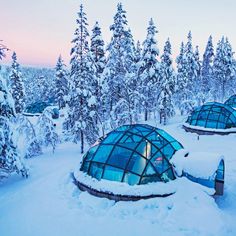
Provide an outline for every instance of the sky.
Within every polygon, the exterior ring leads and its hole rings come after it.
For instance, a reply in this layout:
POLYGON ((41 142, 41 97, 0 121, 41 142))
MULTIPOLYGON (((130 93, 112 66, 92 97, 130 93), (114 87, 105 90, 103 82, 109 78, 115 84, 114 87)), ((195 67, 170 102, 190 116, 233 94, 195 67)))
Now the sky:
POLYGON ((109 27, 113 22, 113 17, 116 12, 116 6, 118 2, 122 2, 127 14, 128 24, 133 34, 135 41, 139 40, 142 42, 146 36, 146 29, 150 18, 152 17, 159 32, 156 37, 160 51, 162 54, 164 44, 168 37, 169 37, 172 44, 173 58, 178 54, 181 41, 186 42, 187 33, 191 29, 193 37, 193 44, 199 46, 200 54, 203 54, 209 35, 212 35, 215 46, 222 35, 227 36, 235 51, 236 49, 236 29, 235 25, 236 19, 236 0, 125 0, 121 1, 113 0, 10 0, 0 0, 1 9, 0 20, 0 38, 10 50, 7 54, 7 58, 3 59, 3 63, 10 63, 12 51, 16 51, 19 63, 23 65, 54 67, 60 53, 68 65, 70 57, 70 50, 72 46, 71 42, 76 25, 75 21, 80 4, 84 4, 84 9, 87 15, 90 31, 97 20, 100 24, 105 42, 109 42, 111 35, 109 27))

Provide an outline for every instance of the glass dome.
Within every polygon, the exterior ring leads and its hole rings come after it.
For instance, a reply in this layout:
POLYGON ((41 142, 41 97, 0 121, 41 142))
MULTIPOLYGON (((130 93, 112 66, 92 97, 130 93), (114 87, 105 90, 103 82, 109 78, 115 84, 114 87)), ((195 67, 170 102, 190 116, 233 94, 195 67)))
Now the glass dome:
POLYGON ((232 107, 232 108, 236 109, 236 95, 231 96, 228 100, 226 100, 224 104, 225 104, 232 107))
POLYGON ((84 156, 80 170, 99 180, 104 179, 121 182, 125 182, 130 185, 143 184, 160 181, 165 182, 175 179, 172 167, 169 161, 175 152, 183 147, 181 144, 163 130, 147 125, 142 125, 124 125, 107 134, 105 138, 98 144, 90 148, 88 152, 84 156))
POLYGON ((187 123, 194 126, 200 126, 205 128, 226 129, 234 127, 236 127, 236 111, 231 107, 227 105, 215 102, 211 102, 203 105, 194 109, 194 110, 188 118, 187 123))

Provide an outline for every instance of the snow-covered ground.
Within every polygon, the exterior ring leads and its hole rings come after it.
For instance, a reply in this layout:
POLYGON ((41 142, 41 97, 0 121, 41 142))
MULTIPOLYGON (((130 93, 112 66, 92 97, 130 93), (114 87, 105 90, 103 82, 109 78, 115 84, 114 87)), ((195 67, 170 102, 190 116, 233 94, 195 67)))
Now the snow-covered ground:
POLYGON ((0 236, 14 236, 18 235, 31 236, 56 236, 115 235, 186 235, 212 235, 217 236, 236 235, 236 137, 235 133, 228 136, 200 136, 199 141, 196 134, 186 133, 181 127, 181 120, 173 120, 171 124, 165 127, 165 130, 178 140, 190 151, 214 152, 225 156, 226 171, 224 196, 215 198, 210 196, 197 184, 188 181, 173 195, 169 197, 152 199, 135 202, 116 202, 105 199, 94 197, 85 192, 80 192, 72 182, 70 176, 70 172, 77 168, 81 159, 79 152, 79 145, 69 143, 60 145, 52 155, 52 149, 47 149, 42 156, 27 160, 27 164, 31 170, 31 175, 27 180, 15 175, 0 184, 0 236))

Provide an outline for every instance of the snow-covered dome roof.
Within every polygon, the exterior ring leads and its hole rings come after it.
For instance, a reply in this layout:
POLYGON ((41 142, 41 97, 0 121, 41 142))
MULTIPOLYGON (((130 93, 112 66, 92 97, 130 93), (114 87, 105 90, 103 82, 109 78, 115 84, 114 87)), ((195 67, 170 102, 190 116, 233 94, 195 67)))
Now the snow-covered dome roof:
POLYGON ((231 107, 225 104, 223 104, 215 102, 210 102, 205 104, 194 109, 191 114, 188 118, 186 122, 188 124, 192 126, 199 126, 204 128, 217 129, 224 129, 235 128, 236 126, 236 111, 231 107))
POLYGON ((232 107, 232 108, 236 109, 236 94, 234 95, 233 95, 228 99, 226 100, 224 104, 225 104, 232 107))
POLYGON ((172 166, 169 161, 177 150, 181 149, 184 147, 171 136, 163 130, 148 125, 140 124, 134 125, 124 125, 107 134, 105 138, 95 146, 91 147, 85 155, 84 155, 80 171, 87 173, 90 176, 99 180, 103 179, 120 182, 128 183, 129 185, 144 184, 151 182, 166 182, 175 179, 172 166))

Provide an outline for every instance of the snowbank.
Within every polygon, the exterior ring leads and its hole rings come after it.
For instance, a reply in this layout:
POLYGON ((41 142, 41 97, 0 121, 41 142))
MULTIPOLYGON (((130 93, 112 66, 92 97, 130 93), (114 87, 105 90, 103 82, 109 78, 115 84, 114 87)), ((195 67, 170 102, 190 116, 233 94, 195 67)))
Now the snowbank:
POLYGON ((202 152, 192 152, 188 154, 188 150, 183 149, 181 150, 180 150, 175 153, 170 161, 175 167, 176 172, 178 176, 181 176, 183 172, 187 173, 193 176, 198 178, 209 179, 214 179, 215 177, 216 171, 219 165, 221 160, 224 160, 224 156, 221 155, 216 153, 202 152))

